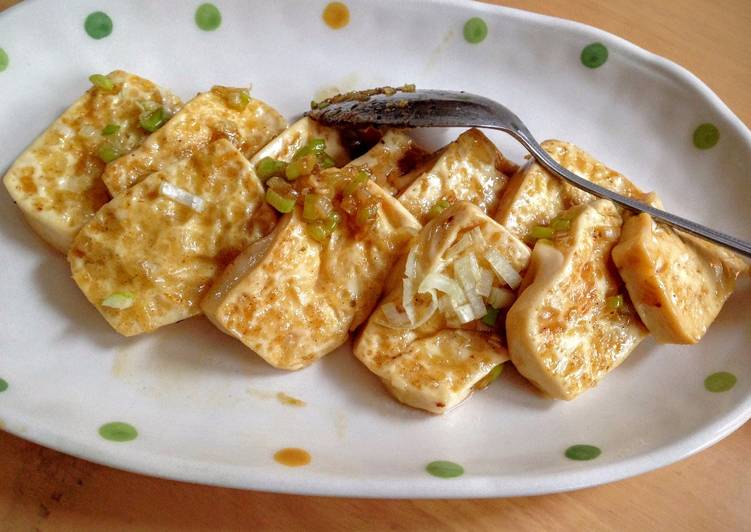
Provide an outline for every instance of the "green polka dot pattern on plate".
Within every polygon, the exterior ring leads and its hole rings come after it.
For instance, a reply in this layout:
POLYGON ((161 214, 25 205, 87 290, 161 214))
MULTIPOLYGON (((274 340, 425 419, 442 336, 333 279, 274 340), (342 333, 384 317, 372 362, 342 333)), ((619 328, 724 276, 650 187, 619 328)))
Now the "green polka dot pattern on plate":
POLYGON ((453 478, 458 477, 464 474, 464 468, 458 464, 453 462, 440 460, 441 461, 434 461, 428 464, 425 469, 430 474, 436 477, 443 478, 453 478))
POLYGON ((718 143, 720 135, 718 128, 713 124, 709 123, 705 123, 698 126, 694 132, 693 137, 693 143, 696 148, 703 149, 708 149, 713 147, 718 143))
POLYGON ((106 13, 97 11, 99 12, 94 12, 88 15, 84 23, 84 27, 87 34, 94 39, 101 39, 111 35, 113 28, 113 23, 111 18, 106 13))
POLYGON ((1 378, 0 379, 0 392, 3 392, 7 390, 9 386, 8 382, 5 380, 1 378))
POLYGON ((583 461, 595 459, 601 454, 601 450, 595 446, 583 444, 579 444, 568 447, 564 453, 567 458, 572 460, 583 461))
POLYGON ((714 393, 726 392, 733 388, 737 382, 737 378, 734 374, 727 372, 716 372, 705 378, 704 385, 707 390, 714 393))
POLYGON ((3 48, 0 48, 0 72, 6 70, 9 64, 9 58, 7 54, 3 48))
POLYGON ((137 430, 130 424, 123 422, 111 422, 101 426, 99 429, 99 434, 105 439, 117 442, 124 442, 131 441, 137 438, 138 434, 137 430))
POLYGON ((463 34, 466 41, 470 43, 475 44, 482 42, 487 37, 488 29, 486 22, 482 19, 478 17, 473 17, 466 21, 463 30, 463 34))
POLYGON ((608 50, 602 43, 596 42, 583 48, 580 57, 582 64, 587 67, 593 69, 601 66, 608 60, 608 50))
POLYGON ((214 5, 210 3, 204 3, 198 7, 195 13, 195 22, 199 28, 205 31, 212 31, 217 29, 221 24, 222 18, 219 9, 214 5))

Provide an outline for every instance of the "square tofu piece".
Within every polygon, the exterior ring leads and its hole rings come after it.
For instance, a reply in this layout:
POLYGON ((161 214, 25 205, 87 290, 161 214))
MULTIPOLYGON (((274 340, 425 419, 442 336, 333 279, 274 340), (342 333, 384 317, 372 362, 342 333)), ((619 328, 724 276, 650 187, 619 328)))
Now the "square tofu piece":
POLYGON ((214 87, 210 91, 199 94, 189 102, 165 124, 151 135, 137 150, 110 163, 102 177, 110 193, 114 196, 140 181, 150 174, 189 157, 215 140, 226 137, 248 159, 283 130, 287 123, 276 110, 259 100, 251 98, 246 105, 235 102, 234 95, 245 94, 243 88, 214 87))
POLYGON ((748 270, 748 266, 741 258, 729 251, 688 235, 680 235, 669 227, 655 223, 648 214, 643 213, 628 219, 625 223, 620 241, 611 254, 639 315, 649 330, 659 342, 689 344, 698 342, 719 313, 724 303, 733 291, 737 277, 748 270))
POLYGON ((291 125, 253 155, 250 160, 253 167, 261 160, 267 157, 286 162, 290 162, 297 151, 313 139, 323 139, 326 144, 326 152, 333 160, 336 167, 341 167, 348 163, 350 159, 347 151, 343 145, 339 131, 316 122, 305 116, 291 125))
MULTIPOLYGON (((399 196, 399 201, 423 224, 429 220, 431 209, 440 200, 445 200, 452 204, 457 201, 468 201, 478 206, 487 214, 491 214, 495 211, 501 191, 517 167, 505 158, 485 135, 476 129, 470 129, 462 134, 453 142, 435 154, 434 158, 416 171, 420 173, 399 196)), ((412 175, 404 178, 411 179, 412 175)))
POLYGON ((458 202, 428 223, 411 243, 409 253, 400 270, 403 280, 381 302, 354 344, 354 355, 379 377, 396 399, 410 406, 436 413, 443 413, 458 405, 475 390, 485 385, 490 372, 509 358, 501 340, 502 314, 515 298, 514 291, 521 279, 520 273, 526 269, 530 256, 530 249, 474 205, 466 202, 458 202))
POLYGON ((558 233, 552 241, 539 241, 534 248, 529 269, 523 283, 523 290, 507 314, 506 325, 508 346, 511 359, 519 372, 545 393, 554 398, 570 400, 587 389, 593 387, 607 374, 619 365, 648 333, 624 293, 624 288, 611 259, 611 251, 619 239, 622 221, 614 204, 606 200, 597 201, 575 207, 562 215, 572 222, 568 231, 558 233))
POLYGON ((348 221, 344 220, 328 238, 320 242, 310 236, 299 205, 290 213, 283 216, 273 233, 247 249, 220 277, 202 302, 202 308, 211 321, 224 332, 237 338, 272 365, 279 368, 293 370, 306 367, 347 341, 350 332, 365 320, 376 304, 389 271, 397 261, 407 243, 421 226, 402 205, 372 181, 367 181, 368 192, 379 200, 375 219, 367 230, 353 230, 348 221))
POLYGON ((364 154, 351 163, 356 166, 367 167, 377 184, 392 195, 398 195, 420 175, 427 169, 423 168, 418 175, 412 171, 428 156, 427 152, 418 146, 408 134, 400 130, 393 129, 386 132, 377 144, 364 154))
MULTIPOLYGON (((536 162, 532 161, 514 175, 503 192, 494 218, 512 232, 517 238, 526 239, 535 226, 545 226, 561 212, 574 206, 593 201, 595 197, 551 175, 536 162)), ((573 144, 556 140, 547 140, 542 143, 542 147, 560 164, 570 171, 581 177, 615 192, 643 201, 647 201, 647 196, 621 174, 607 167, 590 155, 573 144)))
POLYGON ((11 166, 4 178, 4 184, 32 227, 44 240, 63 253, 67 252, 75 235, 110 198, 101 176, 106 166, 99 153, 104 146, 117 144, 119 152, 125 153, 137 147, 149 133, 140 127, 139 116, 143 110, 139 104, 144 101, 154 102, 173 114, 181 105, 180 100, 168 91, 147 80, 123 71, 114 71, 107 76, 114 86, 111 91, 92 87, 57 119, 11 166), (105 135, 103 129, 110 124, 120 126, 116 133, 105 135))
POLYGON ((74 279, 89 300, 119 333, 129 336, 145 333, 200 313, 199 303, 213 279, 246 247, 260 236, 253 228, 253 216, 263 202, 263 187, 251 171, 249 162, 228 140, 220 139, 192 156, 151 175, 106 204, 75 238, 68 256, 74 279))

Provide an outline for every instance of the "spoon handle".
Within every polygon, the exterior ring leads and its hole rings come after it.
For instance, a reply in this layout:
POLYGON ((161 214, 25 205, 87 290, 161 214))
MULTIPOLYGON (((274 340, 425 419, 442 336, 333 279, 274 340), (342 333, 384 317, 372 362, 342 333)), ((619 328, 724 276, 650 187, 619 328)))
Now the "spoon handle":
POLYGON ((525 127, 521 123, 516 123, 511 127, 499 128, 516 138, 544 168, 575 186, 598 197, 608 199, 621 206, 635 212, 645 212, 657 220, 694 235, 726 247, 747 257, 751 258, 751 243, 702 225, 692 221, 656 208, 644 203, 614 192, 580 177, 558 164, 539 144, 525 127))

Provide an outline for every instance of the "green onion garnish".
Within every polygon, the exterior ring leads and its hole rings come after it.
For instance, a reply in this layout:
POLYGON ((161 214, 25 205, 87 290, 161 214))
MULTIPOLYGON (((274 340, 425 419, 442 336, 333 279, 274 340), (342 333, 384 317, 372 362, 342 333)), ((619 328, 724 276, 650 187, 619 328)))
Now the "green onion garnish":
POLYGON ((315 240, 319 242, 323 241, 329 236, 330 232, 320 222, 313 223, 307 224, 307 231, 309 235, 315 240))
POLYGON ((162 107, 155 108, 157 109, 142 112, 139 118, 140 124, 142 128, 150 132, 154 132, 158 129, 167 121, 167 117, 162 107))
POLYGON ((324 169, 330 168, 335 166, 335 162, 331 156, 324 152, 323 154, 319 155, 318 160, 319 158, 319 164, 323 170, 324 169))
POLYGON ((307 224, 307 232, 314 240, 321 242, 330 236, 342 219, 339 214, 333 211, 326 220, 313 222, 307 224))
POLYGON ((110 143, 103 143, 99 148, 97 153, 99 157, 103 162, 108 163, 120 157, 121 153, 110 143))
POLYGON ((606 298, 606 305, 608 309, 613 310, 618 310, 624 306, 624 300, 623 295, 619 294, 618 295, 612 296, 606 298))
POLYGON ((475 389, 482 389, 487 387, 500 376, 503 370, 503 364, 499 364, 491 369, 491 371, 475 384, 475 389))
POLYGON ((363 226, 375 218, 377 214, 377 206, 374 202, 373 204, 367 205, 362 206, 357 210, 356 219, 357 224, 363 226))
POLYGON ((285 170, 285 177, 290 181, 295 180, 302 176, 310 175, 313 171, 317 162, 316 156, 311 154, 297 159, 288 164, 285 170))
POLYGON ((288 213, 292 211, 295 205, 295 199, 286 197, 269 188, 266 192, 265 197, 266 202, 276 209, 279 213, 288 213))
POLYGON ((103 90, 108 92, 114 90, 114 82, 104 75, 100 74, 94 74, 88 77, 93 85, 99 89, 103 90))
POLYGON ((341 221, 341 216, 337 212, 333 211, 329 216, 327 220, 323 222, 324 228, 330 232, 334 232, 333 231, 341 221))
POLYGON ((532 228, 530 232, 530 238, 534 239, 553 238, 555 234, 555 230, 552 227, 540 226, 539 225, 532 228))
POLYGON ((310 193, 305 196, 304 201, 303 214, 303 218, 307 221, 314 221, 320 218, 319 201, 322 197, 319 195, 310 193))
POLYGON ((297 159, 310 154, 314 154, 319 155, 324 153, 326 148, 326 143, 324 139, 320 138, 314 138, 309 140, 307 144, 297 150, 292 159, 297 159))
POLYGON ((102 130, 102 135, 107 136, 109 136, 117 133, 121 128, 121 126, 117 124, 107 124, 102 130))
POLYGON ((551 221, 550 227, 556 232, 563 231, 569 231, 571 224, 571 220, 560 218, 556 218, 551 221))
POLYGON ((486 315, 481 318, 482 323, 490 327, 494 327, 498 318, 500 310, 495 308, 491 306, 488 306, 486 315))
POLYGON ((246 90, 236 90, 230 92, 227 97, 227 105, 231 108, 235 110, 241 111, 245 109, 250 101, 250 96, 246 90))
POLYGON ((282 177, 285 175, 285 171, 288 165, 283 161, 271 158, 272 157, 264 157, 257 163, 255 168, 257 176, 263 181, 275 176, 282 177))
POLYGON ((444 210, 450 206, 450 203, 445 199, 439 199, 433 206, 429 212, 429 217, 432 218, 437 216, 441 214, 444 210))
POLYGON ((352 194, 366 182, 368 181, 370 177, 368 173, 362 170, 357 173, 357 175, 348 182, 344 187, 343 192, 348 195, 352 194))
POLYGON ((107 297, 101 302, 101 306, 122 310, 129 308, 134 304, 134 295, 129 292, 115 292, 107 297))

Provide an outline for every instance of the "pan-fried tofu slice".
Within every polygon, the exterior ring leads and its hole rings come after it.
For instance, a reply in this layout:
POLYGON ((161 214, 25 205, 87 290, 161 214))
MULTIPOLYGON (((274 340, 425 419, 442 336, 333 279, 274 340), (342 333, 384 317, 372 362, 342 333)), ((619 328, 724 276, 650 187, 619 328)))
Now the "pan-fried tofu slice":
POLYGON ((629 301, 623 295, 624 290, 611 259, 611 251, 619 238, 622 220, 615 206, 605 199, 575 207, 563 214, 572 221, 570 230, 556 235, 552 241, 539 241, 534 248, 522 292, 507 314, 506 327, 508 346, 511 360, 522 375, 551 397, 569 400, 596 384, 623 361, 645 336, 646 331, 629 301))
POLYGON ((150 174, 189 157, 215 140, 226 137, 248 159, 284 129, 286 122, 277 111, 260 100, 248 98, 246 89, 221 87, 216 86, 207 92, 201 93, 191 100, 165 124, 151 135, 137 150, 110 163, 102 177, 110 193, 114 196, 140 181, 150 174))
POLYGON ((113 85, 112 90, 104 90, 93 86, 58 118, 11 166, 4 178, 4 183, 11 196, 22 210, 29 224, 44 240, 63 253, 67 251, 75 235, 110 198, 101 176, 106 166, 99 151, 105 158, 130 151, 138 146, 149 133, 140 126, 139 117, 143 110, 140 104, 147 101, 163 106, 168 113, 175 113, 181 104, 180 100, 168 91, 147 80, 123 71, 115 71, 106 76, 113 85), (107 125, 120 126, 116 132, 105 131, 107 125))
POLYGON ((659 342, 688 344, 698 342, 719 313, 724 303, 733 291, 737 277, 748 270, 748 265, 739 257, 731 252, 687 235, 680 235, 668 227, 655 223, 647 213, 632 217, 625 222, 620 242, 613 250, 612 256, 636 309, 645 325, 659 342))
MULTIPOLYGON (((519 238, 527 239, 534 226, 546 226, 561 212, 574 206, 590 202, 595 199, 592 195, 564 182, 560 178, 553 176, 535 162, 531 161, 514 175, 503 192, 494 218, 519 238)), ((542 143, 542 147, 560 164, 572 172, 585 179, 626 196, 645 201, 648 197, 621 174, 609 168, 584 151, 571 143, 555 140, 547 140, 542 143)))
POLYGON ((274 367, 291 370, 306 367, 344 343, 350 332, 365 320, 377 302, 387 275, 407 243, 421 226, 402 205, 372 181, 366 183, 370 194, 378 199, 376 217, 367 230, 354 230, 348 220, 343 221, 329 237, 321 242, 311 236, 299 206, 282 218, 272 234, 250 247, 234 261, 216 282, 202 302, 203 311, 218 328, 241 341, 274 367))
POLYGON ((428 223, 410 245, 410 251, 399 272, 405 278, 381 302, 354 345, 354 355, 380 378, 390 392, 402 403, 434 413, 443 413, 458 405, 476 389, 483 386, 489 373, 509 358, 502 344, 499 329, 503 325, 502 313, 514 300, 514 292, 529 261, 530 251, 528 247, 483 213, 481 209, 467 202, 458 202, 428 223), (409 318, 407 306, 414 305, 413 321, 409 318), (492 302, 498 309, 488 309, 492 302))
POLYGON ((306 116, 288 127, 256 153, 250 160, 254 168, 259 161, 267 157, 286 162, 290 162, 298 150, 303 147, 312 139, 323 139, 326 144, 326 152, 332 159, 336 167, 342 167, 350 161, 349 156, 343 144, 339 131, 316 122, 306 116))
POLYGON ((478 206, 487 214, 491 214, 495 211, 501 191, 517 167, 503 156, 489 139, 477 129, 470 129, 462 134, 453 142, 435 154, 434 158, 421 168, 422 172, 399 196, 399 200, 422 224, 427 223, 431 216, 431 210, 437 202, 443 200, 451 204, 457 201, 468 201, 478 206))
POLYGON ((419 175, 412 171, 428 156, 427 152, 418 146, 408 134, 400 130, 393 129, 386 132, 377 144, 364 154, 353 161, 352 165, 367 167, 374 178, 375 182, 385 190, 395 196, 399 194, 428 168, 423 168, 419 175))
POLYGON ((106 204, 75 238, 68 256, 74 279, 89 300, 102 314, 116 331, 126 336, 137 335, 200 313, 199 301, 216 275, 260 234, 252 217, 263 201, 263 186, 252 174, 249 162, 228 140, 220 139, 192 156, 151 175, 106 204))

